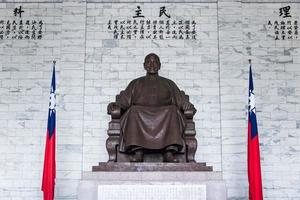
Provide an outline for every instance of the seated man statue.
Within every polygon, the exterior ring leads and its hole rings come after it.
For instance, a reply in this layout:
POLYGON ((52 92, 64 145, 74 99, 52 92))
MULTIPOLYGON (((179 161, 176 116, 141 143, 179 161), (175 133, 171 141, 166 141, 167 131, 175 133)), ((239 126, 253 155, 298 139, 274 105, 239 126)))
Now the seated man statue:
POLYGON ((158 75, 158 72, 161 66, 159 57, 155 54, 151 53, 145 57, 144 68, 147 72, 146 76, 138 78, 130 82, 125 91, 121 93, 117 101, 108 105, 108 112, 111 113, 116 109, 120 108, 123 114, 120 119, 121 129, 119 152, 122 152, 132 154, 131 162, 143 162, 144 152, 163 152, 163 158, 164 162, 178 162, 174 155, 174 153, 185 151, 184 147, 183 134, 186 119, 183 113, 184 111, 191 110, 194 115, 196 111, 193 105, 184 98, 183 95, 174 82, 158 75))

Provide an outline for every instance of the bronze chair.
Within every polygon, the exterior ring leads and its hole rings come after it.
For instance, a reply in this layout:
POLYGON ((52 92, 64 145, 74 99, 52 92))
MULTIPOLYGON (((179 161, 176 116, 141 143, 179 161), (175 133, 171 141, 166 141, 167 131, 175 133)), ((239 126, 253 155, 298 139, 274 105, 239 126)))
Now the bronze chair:
MULTIPOLYGON (((117 109, 110 113, 108 110, 108 114, 111 115, 111 120, 109 123, 109 127, 107 132, 108 134, 108 138, 106 142, 106 148, 108 152, 109 157, 108 162, 130 162, 130 154, 119 152, 119 143, 120 139, 121 131, 120 119, 122 115, 121 109, 117 109)), ((192 110, 188 110, 183 113, 186 118, 186 127, 183 134, 184 144, 185 151, 181 153, 180 152, 175 155, 179 162, 183 163, 190 162, 195 162, 195 154, 197 147, 197 141, 195 137, 196 133, 195 128, 195 124, 193 120, 193 116, 194 114, 192 110)), ((162 162, 162 155, 158 153, 154 152, 149 152, 144 154, 144 162, 162 162)), ((181 91, 184 97, 188 101, 190 97, 181 91)), ((120 95, 116 95, 116 100, 118 100, 120 95)), ((125 91, 121 91, 121 93, 123 92, 125 91)))

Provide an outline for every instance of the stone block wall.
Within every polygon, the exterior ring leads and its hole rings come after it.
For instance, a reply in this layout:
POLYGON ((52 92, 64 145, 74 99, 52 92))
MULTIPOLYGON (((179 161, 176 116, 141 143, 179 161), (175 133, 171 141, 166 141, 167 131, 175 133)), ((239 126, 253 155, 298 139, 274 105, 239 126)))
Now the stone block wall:
MULTIPOLYGON (((42 39, 6 39, 5 34, 3 40, 0 40, 0 95, 0 163, 1 167, 0 172, 0 199, 40 199, 41 195, 39 191, 41 186, 41 180, 46 128, 52 64, 53 59, 59 60, 61 53, 61 33, 62 11, 61 3, 26 3, 22 4, 6 3, 0 3, 0 20, 3 20, 6 26, 8 20, 12 27, 15 22, 20 24, 21 17, 14 16, 14 8, 21 6, 25 12, 22 15, 23 25, 29 19, 31 26, 33 21, 43 21, 42 29, 44 33, 42 39)), ((13 32, 7 35, 13 37, 13 32)))
POLYGON ((5 38, 0 41, 0 161, 0 199, 42 199, 42 194, 40 190, 42 174, 48 103, 52 65, 53 59, 57 60, 57 162, 56 199, 77 199, 77 187, 83 171, 90 171, 92 166, 107 160, 107 155, 105 147, 106 133, 109 117, 106 113, 106 105, 114 99, 116 94, 127 86, 130 80, 144 75, 143 58, 152 51, 160 56, 162 65, 161 75, 174 80, 179 87, 187 93, 198 111, 195 117, 198 143, 196 160, 213 166, 215 171, 222 171, 227 184, 229 199, 246 199, 248 195, 247 168, 247 127, 248 59, 252 59, 257 111, 258 127, 260 139, 263 186, 265 199, 298 199, 300 180, 300 138, 298 134, 300 126, 299 118, 300 108, 299 95, 300 39, 275 40, 274 26, 267 25, 269 21, 289 21, 280 16, 279 9, 289 5, 292 22, 299 21, 300 4, 282 1, 271 2, 235 1, 143 2, 129 1, 110 2, 93 0, 41 1, 20 1, 9 0, 0 3, 0 21, 19 22, 21 18, 14 16, 13 9, 23 6, 22 20, 43 20, 43 37, 39 39, 19 39, 5 38), (197 29, 197 40, 151 39, 114 39, 112 31, 108 31, 108 20, 126 20, 131 19, 139 5, 148 20, 159 20, 159 9, 164 5, 172 20, 195 20, 197 29))
POLYGON ((262 174, 264 185, 264 192, 266 197, 270 199, 296 199, 300 198, 299 192, 300 180, 300 175, 299 168, 300 164, 299 121, 299 111, 300 95, 299 91, 300 81, 299 77, 300 63, 299 56, 300 38, 291 40, 287 39, 274 40, 274 23, 279 22, 281 27, 286 25, 289 31, 289 20, 292 25, 292 32, 295 32, 295 20, 299 25, 300 17, 300 3, 281 4, 259 4, 246 3, 242 4, 243 16, 242 28, 243 30, 243 52, 244 62, 248 57, 253 59, 253 68, 256 80, 255 84, 257 100, 257 114, 259 121, 259 130, 260 134, 262 174), (292 17, 284 18, 280 16, 279 8, 287 6, 290 6, 290 14, 292 17), (268 26, 269 21, 273 24, 268 26), (282 21, 286 23, 283 26, 282 21))

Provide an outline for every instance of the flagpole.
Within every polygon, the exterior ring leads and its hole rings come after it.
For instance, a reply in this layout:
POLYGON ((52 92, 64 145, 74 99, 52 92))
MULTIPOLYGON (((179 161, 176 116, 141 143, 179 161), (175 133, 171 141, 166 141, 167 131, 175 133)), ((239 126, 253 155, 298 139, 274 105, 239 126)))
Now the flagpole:
POLYGON ((48 117, 47 129, 46 138, 45 150, 44 159, 44 165, 41 190, 43 191, 43 199, 46 200, 53 200, 54 198, 55 183, 56 173, 56 160, 55 156, 56 152, 56 111, 55 109, 56 103, 55 99, 56 97, 55 72, 55 66, 56 62, 57 61, 53 60, 53 68, 51 82, 50 98, 49 102, 48 117))
POLYGON ((253 90, 254 90, 252 74, 251 65, 251 59, 248 59, 249 63, 249 91, 248 114, 248 131, 247 136, 248 134, 247 149, 247 164, 248 172, 249 194, 249 200, 263 200, 263 192, 262 185, 261 170, 260 159, 259 140, 257 126, 257 122, 255 110, 255 98, 253 90))

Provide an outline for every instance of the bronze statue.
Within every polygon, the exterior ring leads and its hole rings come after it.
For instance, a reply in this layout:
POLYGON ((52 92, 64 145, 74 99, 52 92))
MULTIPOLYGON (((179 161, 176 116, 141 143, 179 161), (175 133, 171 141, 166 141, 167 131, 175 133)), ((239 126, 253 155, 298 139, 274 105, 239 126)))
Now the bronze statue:
POLYGON ((184 152, 183 132, 186 124, 186 119, 182 112, 189 111, 194 115, 196 111, 194 107, 183 95, 174 82, 158 75, 161 65, 159 57, 155 54, 151 53, 145 57, 144 67, 147 72, 146 76, 138 78, 130 82, 125 91, 121 92, 116 102, 108 104, 108 113, 112 113, 119 109, 123 113, 120 119, 121 129, 119 150, 120 152, 132 154, 131 162, 142 162, 144 153, 158 151, 163 152, 163 158, 164 162, 179 162, 173 155, 178 152, 184 152))

